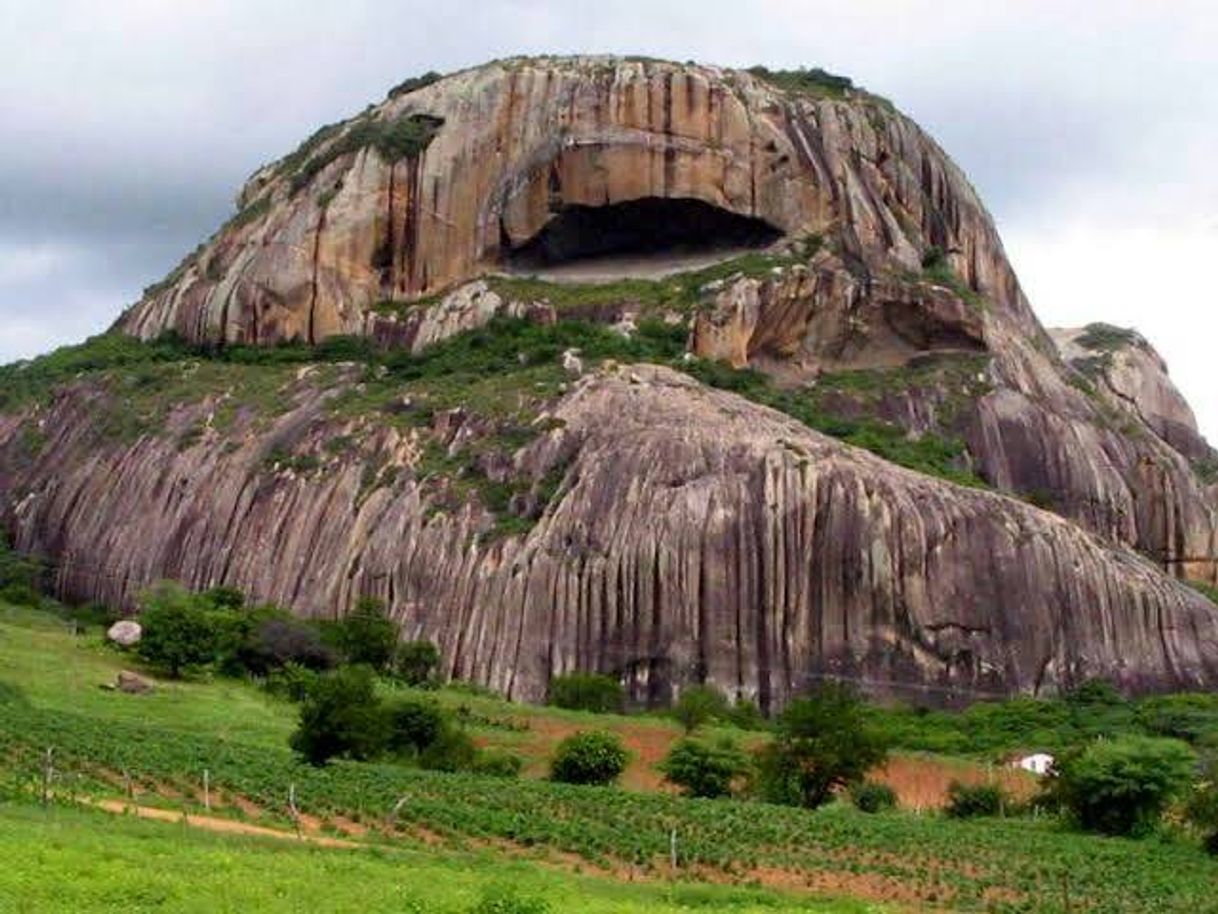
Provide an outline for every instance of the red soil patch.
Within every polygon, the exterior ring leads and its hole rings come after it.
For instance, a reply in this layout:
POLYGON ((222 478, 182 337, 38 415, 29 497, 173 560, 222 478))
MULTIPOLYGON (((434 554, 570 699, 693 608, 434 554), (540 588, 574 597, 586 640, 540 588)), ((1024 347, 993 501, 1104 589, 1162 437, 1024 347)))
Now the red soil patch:
POLYGON ((1023 800, 1030 799, 1038 790, 1038 780, 1030 773, 1000 765, 988 765, 962 760, 941 759, 919 756, 893 755, 884 767, 873 773, 875 779, 890 786, 897 794, 900 807, 917 811, 940 808, 946 804, 949 785, 955 780, 970 785, 997 783, 1016 799, 1023 800))

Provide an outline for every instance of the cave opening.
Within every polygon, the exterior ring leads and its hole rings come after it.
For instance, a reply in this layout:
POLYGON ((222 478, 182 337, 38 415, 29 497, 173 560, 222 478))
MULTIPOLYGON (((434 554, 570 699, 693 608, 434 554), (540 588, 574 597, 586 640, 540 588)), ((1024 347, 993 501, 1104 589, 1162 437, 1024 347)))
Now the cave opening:
POLYGON ((763 220, 734 213, 696 199, 648 197, 604 206, 566 205, 535 236, 516 246, 504 245, 504 265, 515 271, 594 279, 631 275, 660 275, 711 263, 746 251, 768 247, 784 235, 780 230, 763 220))

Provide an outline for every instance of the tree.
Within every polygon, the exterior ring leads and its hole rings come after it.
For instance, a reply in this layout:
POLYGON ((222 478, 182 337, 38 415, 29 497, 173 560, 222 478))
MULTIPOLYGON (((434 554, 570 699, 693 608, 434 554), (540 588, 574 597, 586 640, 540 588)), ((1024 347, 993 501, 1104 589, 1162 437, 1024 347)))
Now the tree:
POLYGON ((264 676, 293 664, 311 670, 323 670, 334 666, 334 653, 324 644, 316 625, 284 615, 265 618, 253 625, 238 651, 238 659, 241 666, 253 674, 264 676))
POLYGON ((1203 764, 1200 780, 1190 792, 1185 808, 1185 815, 1189 822, 1204 833, 1203 845, 1210 855, 1218 855, 1218 760, 1210 756, 1203 764))
POLYGON ((398 676, 407 684, 413 686, 421 686, 431 683, 440 661, 440 652, 432 641, 420 640, 403 643, 398 647, 394 665, 398 676))
POLYGON ((323 765, 332 757, 343 756, 360 760, 370 759, 384 751, 389 742, 392 724, 390 716, 376 696, 373 671, 365 666, 349 666, 321 676, 310 689, 301 707, 298 726, 290 739, 290 745, 310 763, 317 766, 323 765))
POLYGON ((897 797, 895 791, 888 785, 873 781, 863 781, 853 786, 850 791, 850 798, 856 808, 865 813, 879 813, 894 809, 897 803, 897 797))
POLYGON ((4 534, 0 531, 0 600, 17 605, 36 606, 40 603, 39 584, 43 571, 42 566, 36 561, 12 551, 4 534))
POLYGON ((363 597, 357 603, 354 609, 335 626, 335 638, 338 648, 350 664, 365 664, 378 671, 387 671, 390 667, 397 647, 398 631, 396 624, 388 617, 383 602, 375 597, 363 597))
POLYGON ((990 784, 969 785, 953 780, 948 787, 948 802, 944 810, 948 817, 961 819, 965 818, 990 817, 1001 815, 1009 802, 1006 793, 999 785, 990 784))
POLYGON ((837 683, 827 683, 805 697, 792 701, 778 719, 774 741, 762 749, 758 757, 759 780, 762 795, 771 802, 815 808, 828 801, 836 789, 858 783, 869 770, 883 762, 887 754, 886 739, 868 724, 861 701, 851 688, 837 683))
POLYGON ((1143 834, 1154 827, 1169 802, 1189 784, 1195 768, 1196 757, 1186 744, 1170 739, 1131 736, 1110 740, 1100 740, 1060 760, 1048 792, 1063 805, 1083 829, 1114 835, 1143 834))
POLYGON ((148 663, 163 670, 172 678, 179 678, 188 669, 207 665, 216 659, 220 645, 216 615, 180 585, 164 581, 142 596, 139 620, 143 630, 137 653, 148 663))
POLYGON ((676 743, 659 767, 667 780, 680 787, 687 796, 711 798, 731 795, 733 782, 747 770, 748 759, 730 740, 711 745, 690 739, 684 739, 676 743))
POLYGON ((557 748, 551 763, 551 778, 556 781, 573 784, 588 785, 605 785, 613 783, 625 769, 629 756, 618 737, 609 733, 584 731, 575 733, 562 741, 557 748))
POLYGON ((688 734, 714 720, 728 718, 730 711, 726 698, 717 690, 711 686, 703 685, 694 685, 683 690, 673 710, 673 715, 688 734))
POLYGON ((391 705, 389 709, 392 733, 389 746, 394 752, 420 754, 436 741, 448 722, 445 712, 433 701, 413 699, 402 699, 391 705))
POLYGON ((616 712, 621 710, 624 703, 624 694, 621 686, 616 679, 602 674, 576 672, 555 677, 550 682, 548 703, 556 707, 600 713, 616 712))

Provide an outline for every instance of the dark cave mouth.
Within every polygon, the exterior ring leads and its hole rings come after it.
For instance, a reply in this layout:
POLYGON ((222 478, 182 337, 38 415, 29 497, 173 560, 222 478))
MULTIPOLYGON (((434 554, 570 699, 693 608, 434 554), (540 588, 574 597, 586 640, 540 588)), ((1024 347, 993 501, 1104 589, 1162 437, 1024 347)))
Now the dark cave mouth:
POLYGON ((514 247, 504 244, 503 265, 515 272, 554 272, 561 275, 603 269, 623 276, 672 273, 686 266, 715 261, 750 250, 766 248, 781 239, 784 233, 763 220, 734 213, 697 199, 648 197, 605 206, 567 205, 532 238, 514 247))

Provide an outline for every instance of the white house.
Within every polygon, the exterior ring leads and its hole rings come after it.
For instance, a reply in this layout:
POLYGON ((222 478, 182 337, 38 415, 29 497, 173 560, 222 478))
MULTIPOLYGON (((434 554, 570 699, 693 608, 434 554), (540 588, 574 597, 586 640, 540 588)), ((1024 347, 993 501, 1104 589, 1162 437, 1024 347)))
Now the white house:
POLYGON ((1054 755, 1042 752, 1038 752, 1017 758, 1012 762, 1012 766, 1032 773, 1039 776, 1047 775, 1055 762, 1054 755))

